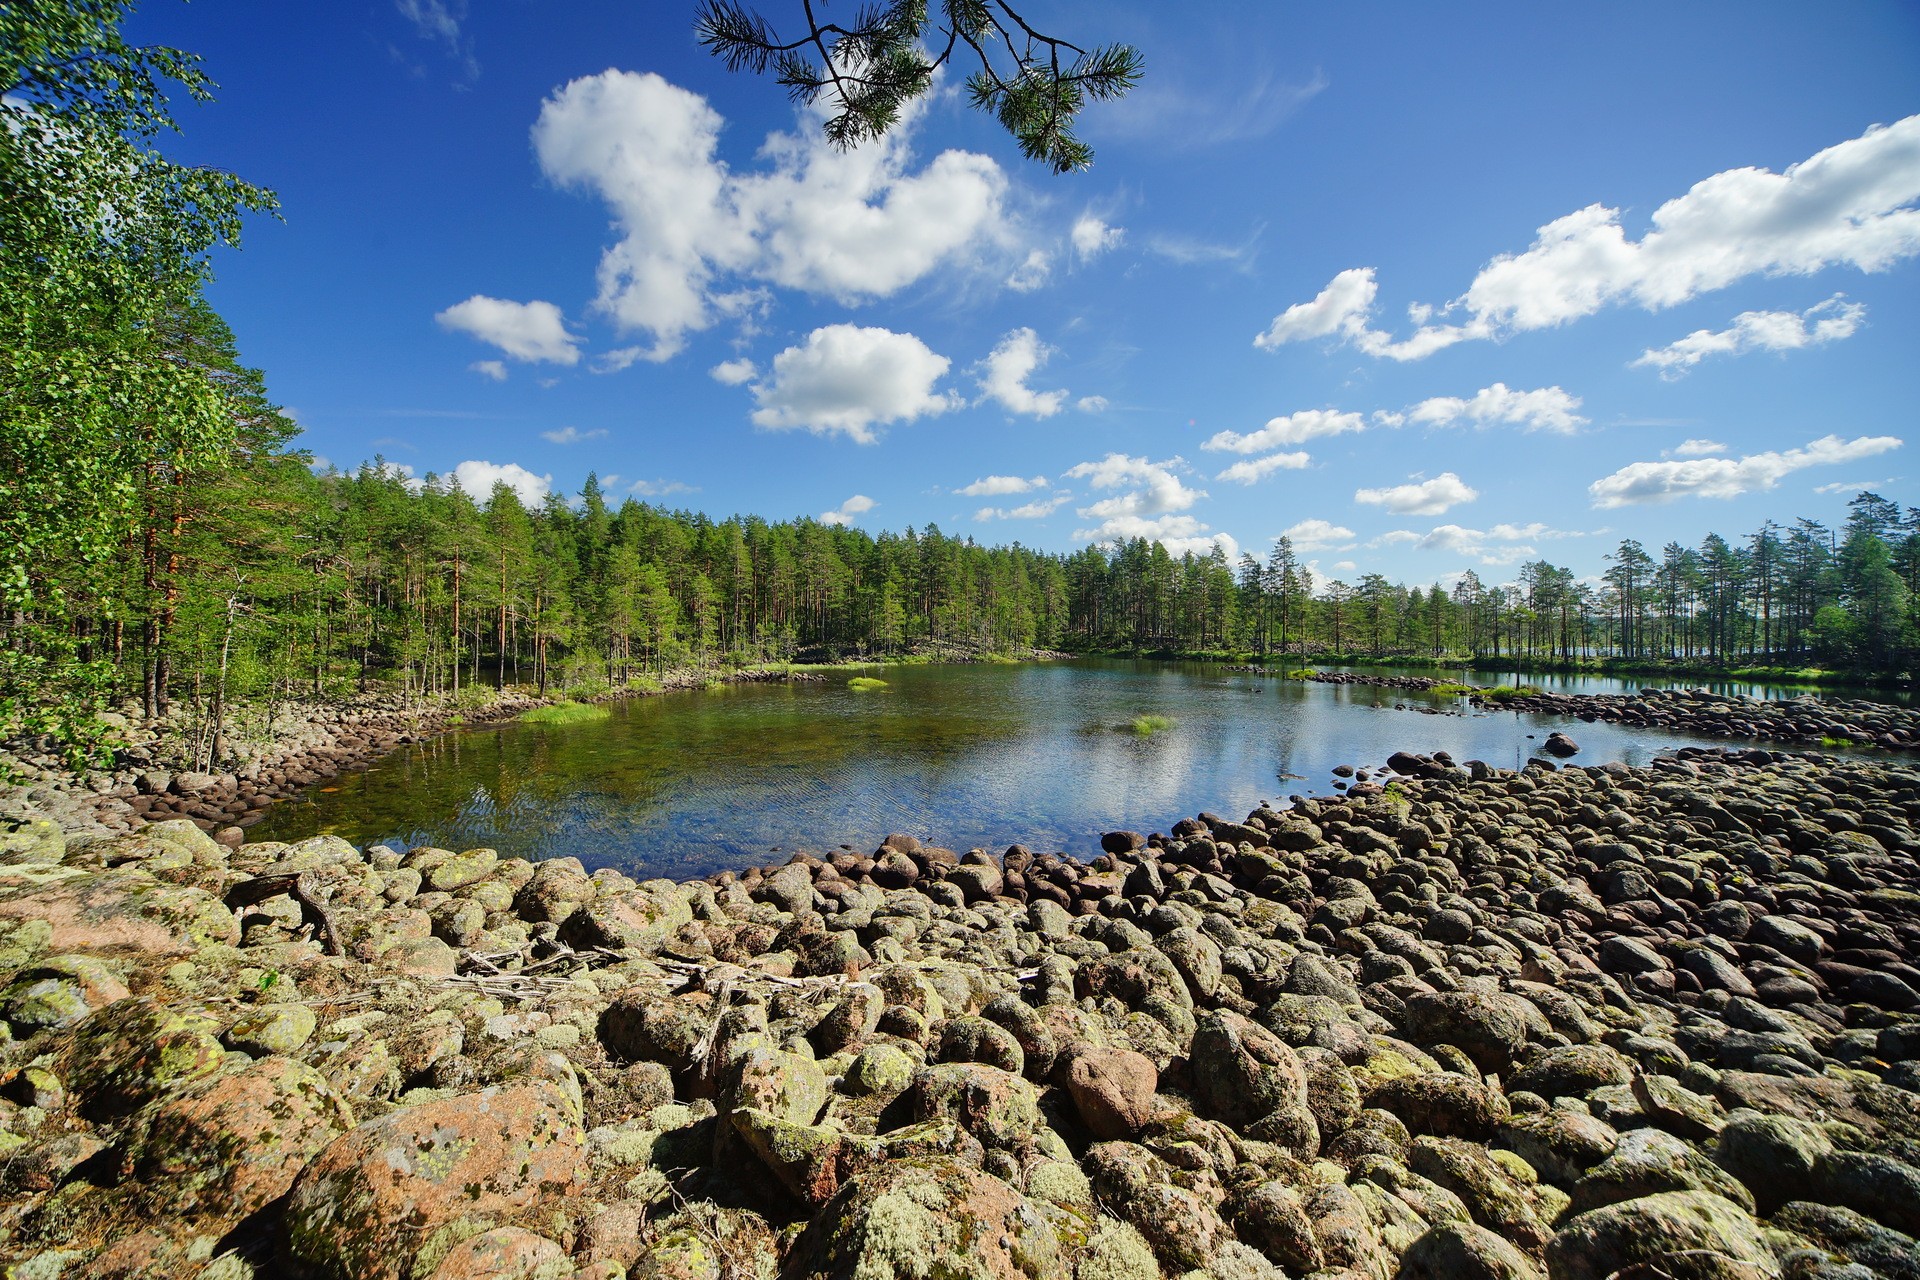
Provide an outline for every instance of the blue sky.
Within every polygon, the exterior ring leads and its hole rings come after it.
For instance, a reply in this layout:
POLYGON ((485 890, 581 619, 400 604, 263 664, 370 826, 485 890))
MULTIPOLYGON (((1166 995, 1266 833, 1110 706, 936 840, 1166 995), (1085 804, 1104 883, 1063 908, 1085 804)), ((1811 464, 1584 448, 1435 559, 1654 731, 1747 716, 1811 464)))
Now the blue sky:
MULTIPOLYGON (((884 144, 836 154, 769 79, 729 74, 692 39, 693 5, 675 0, 342 0, 324 5, 148 0, 128 34, 197 51, 222 88, 212 106, 183 105, 176 158, 228 168, 279 191, 285 223, 259 222, 218 263, 213 299, 316 455, 348 468, 377 454, 413 471, 572 493, 595 470, 614 494, 724 515, 831 518, 876 531, 910 526, 1064 551, 1120 535, 1263 555, 1282 532, 1326 575, 1432 582, 1470 568, 1497 582, 1534 557, 1595 575, 1622 536, 1657 547, 1805 516, 1837 523, 1860 486, 1919 506, 1920 198, 1920 8, 1906 2, 1434 6, 1028 0, 1027 17, 1078 42, 1130 41, 1145 53, 1146 81, 1129 99, 1084 113, 1093 169, 1055 177, 946 86, 884 144)), ((775 27, 791 26, 798 0, 763 0, 775 27)))

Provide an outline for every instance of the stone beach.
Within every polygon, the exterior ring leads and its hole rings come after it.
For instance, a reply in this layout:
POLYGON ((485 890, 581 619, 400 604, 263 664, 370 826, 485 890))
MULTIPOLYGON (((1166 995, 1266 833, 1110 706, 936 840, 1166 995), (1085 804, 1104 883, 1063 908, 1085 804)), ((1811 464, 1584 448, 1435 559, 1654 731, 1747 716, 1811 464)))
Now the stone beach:
POLYGON ((1520 773, 1403 752, 1343 796, 1177 822, 1167 834, 1108 833, 1099 857, 926 847, 910 837, 684 884, 467 850, 356 848, 334 838, 234 845, 176 818, 100 839, 15 821, 0 845, 0 1275, 27 1277, 936 1277, 1632 1277, 1920 1277, 1920 773, 1898 760, 1687 750, 1647 768, 1532 765, 1520 773))

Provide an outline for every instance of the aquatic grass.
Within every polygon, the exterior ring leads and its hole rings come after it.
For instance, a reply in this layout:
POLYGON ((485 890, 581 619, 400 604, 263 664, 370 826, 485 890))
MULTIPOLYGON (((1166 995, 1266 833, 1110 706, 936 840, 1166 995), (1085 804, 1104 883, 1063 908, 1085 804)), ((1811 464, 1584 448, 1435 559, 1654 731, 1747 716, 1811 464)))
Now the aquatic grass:
POLYGON ((1844 749, 1851 748, 1862 745, 1850 738, 1845 736, 1823 736, 1819 742, 1822 747, 1830 749, 1844 749))
POLYGON ((520 722, 547 725, 573 725, 609 719, 612 712, 605 706, 568 701, 563 701, 528 710, 517 717, 520 722))
POLYGON ((1499 700, 1538 695, 1543 691, 1537 686, 1529 684, 1519 685, 1500 685, 1478 691, 1480 696, 1487 699, 1499 700))
POLYGON ((1124 730, 1139 736, 1146 737, 1171 729, 1177 722, 1171 717, 1155 714, 1146 714, 1135 717, 1129 725, 1124 726, 1124 730))
POLYGON ((1301 667, 1284 672, 1284 678, 1291 680, 1309 680, 1318 674, 1317 670, 1307 667, 1301 667))
POLYGON ((887 681, 873 677, 857 676, 847 680, 848 687, 857 691, 869 691, 886 689, 888 685, 887 681))
POLYGON ((1467 696, 1480 692, 1478 687, 1470 684, 1455 682, 1443 682, 1433 686, 1429 692, 1441 696, 1467 696))

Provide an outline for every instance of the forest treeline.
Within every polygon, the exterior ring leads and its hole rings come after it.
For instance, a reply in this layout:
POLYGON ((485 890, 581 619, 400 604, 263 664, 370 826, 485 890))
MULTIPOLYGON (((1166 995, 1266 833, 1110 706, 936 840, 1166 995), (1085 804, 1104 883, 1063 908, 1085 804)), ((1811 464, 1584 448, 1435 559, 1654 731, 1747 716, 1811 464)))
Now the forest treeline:
POLYGON ((273 195, 224 172, 170 164, 153 143, 171 125, 164 85, 204 98, 211 87, 191 54, 125 45, 117 33, 127 0, 23 0, 0 14, 0 504, 0 742, 45 732, 84 749, 105 710, 131 702, 150 720, 187 714, 217 731, 229 701, 341 696, 382 683, 419 697, 514 684, 573 691, 620 687, 672 667, 945 651, 1018 652, 1028 647, 1565 660, 1605 656, 1728 663, 1817 663, 1885 674, 1913 665, 1920 570, 1920 513, 1863 493, 1840 531, 1807 521, 1655 552, 1624 540, 1595 581, 1539 560, 1497 584, 1470 572, 1449 586, 1316 577, 1282 538, 1267 557, 1181 554, 1141 540, 1061 554, 981 545, 930 526, 880 535, 811 520, 720 519, 607 497, 596 483, 530 507, 506 484, 480 495, 373 460, 352 472, 318 474, 204 294, 212 247, 236 242, 243 216, 273 211, 273 195))

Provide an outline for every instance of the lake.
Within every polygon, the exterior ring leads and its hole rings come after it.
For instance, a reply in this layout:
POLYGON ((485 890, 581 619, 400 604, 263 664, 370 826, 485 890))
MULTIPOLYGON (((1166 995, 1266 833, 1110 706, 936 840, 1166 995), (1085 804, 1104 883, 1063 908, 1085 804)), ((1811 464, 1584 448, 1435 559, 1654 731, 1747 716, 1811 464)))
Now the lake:
MULTIPOLYGON (((640 876, 689 877, 848 845, 866 852, 895 830, 953 848, 1026 846, 1092 857, 1106 829, 1161 830, 1204 809, 1237 818, 1264 800, 1331 792, 1335 765, 1378 766, 1395 750, 1436 751, 1518 769, 1558 727, 1582 746, 1576 763, 1641 763, 1689 744, 1728 745, 1722 740, 1510 712, 1470 712, 1463 700, 1367 686, 1341 686, 1250 676, 1216 664, 1084 659, 1049 663, 912 666, 875 669, 888 688, 857 692, 837 673, 827 683, 746 684, 618 701, 606 721, 558 727, 515 724, 456 732, 402 750, 271 811, 248 838, 289 840, 329 832, 361 845, 488 847, 529 860, 568 855, 640 876), (1149 735, 1132 731, 1135 718, 1169 716, 1173 724, 1149 735)), ((1613 692, 1653 682, 1579 677, 1533 681, 1566 692, 1613 692)))

